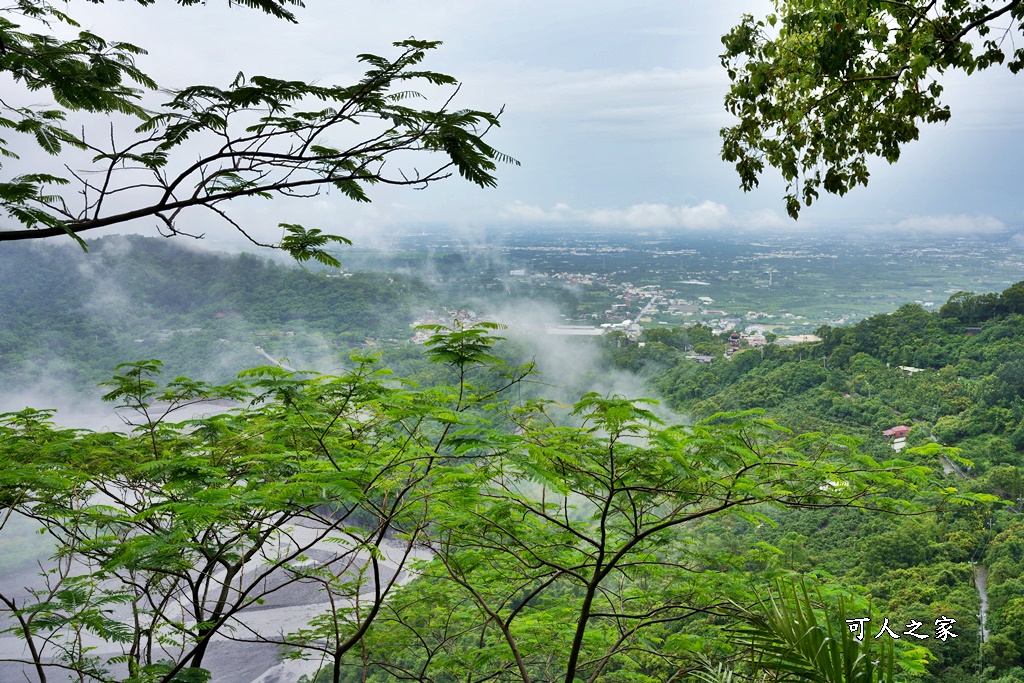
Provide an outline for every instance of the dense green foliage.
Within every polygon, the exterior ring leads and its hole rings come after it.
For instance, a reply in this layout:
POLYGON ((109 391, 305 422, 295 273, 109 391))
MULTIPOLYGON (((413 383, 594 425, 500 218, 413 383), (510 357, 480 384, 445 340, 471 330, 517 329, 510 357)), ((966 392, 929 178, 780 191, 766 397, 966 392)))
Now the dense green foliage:
POLYGON ((839 196, 868 181, 867 156, 878 156, 893 164, 900 156, 901 146, 918 138, 920 124, 950 120, 951 112, 941 101, 940 75, 958 69, 969 74, 1005 62, 1014 74, 1024 66, 1024 50, 1015 43, 1024 15, 1024 4, 1017 0, 992 2, 975 0, 883 2, 856 0, 775 0, 775 11, 761 20, 748 15, 722 39, 725 49, 721 60, 732 82, 725 107, 741 121, 722 130, 724 159, 735 164, 745 190, 755 187, 766 165, 779 169, 787 184, 786 208, 795 219, 802 205, 810 205, 822 190, 839 196))
MULTIPOLYGON (((910 427, 907 446, 955 445, 959 456, 908 455, 967 489, 999 496, 1001 505, 949 512, 913 523, 855 517, 843 512, 804 512, 778 516, 779 527, 743 531, 744 545, 767 541, 783 551, 774 564, 795 571, 821 571, 864 586, 876 600, 876 609, 904 619, 955 612, 966 617, 957 643, 930 643, 939 659, 928 680, 957 681, 1023 679, 1024 656, 1015 644, 1021 632, 1020 610, 1024 597, 1019 578, 1024 571, 1019 546, 1024 527, 1024 321, 1018 302, 1024 284, 1018 283, 1000 294, 957 293, 937 314, 909 304, 892 314, 874 316, 852 327, 818 329, 823 342, 784 348, 774 344, 741 350, 730 360, 720 356, 709 365, 696 364, 679 350, 694 331, 653 330, 642 349, 637 344, 615 345, 607 351, 615 363, 648 373, 673 408, 699 419, 721 411, 764 407, 770 416, 801 431, 839 432, 860 437, 864 451, 880 458, 893 451, 882 431, 900 424, 910 427), (988 566, 990 641, 980 648, 976 637, 978 602, 971 563, 988 566)), ((708 537, 716 540, 728 531, 709 527, 708 537)), ((715 342, 720 354, 726 343, 720 339, 715 342)))
MULTIPOLYGON (((645 605, 636 619, 591 618, 575 656, 601 679, 648 676, 656 680, 684 670, 699 675, 701 652, 743 674, 748 667, 722 628, 751 606, 751 588, 790 571, 817 577, 831 606, 817 617, 834 622, 840 594, 861 612, 888 616, 895 625, 953 616, 959 638, 923 643, 933 659, 922 682, 1020 681, 1022 539, 1022 380, 1019 336, 1024 333, 1017 285, 998 295, 957 294, 935 314, 913 305, 848 328, 821 328, 821 344, 743 348, 728 360, 725 338, 704 327, 649 327, 638 345, 617 332, 600 338, 611 365, 645 375, 672 408, 698 419, 760 407, 801 436, 791 436, 748 414, 733 426, 782 451, 824 448, 886 462, 895 456, 880 431, 900 423, 911 427, 905 459, 946 484, 1006 501, 899 519, 835 507, 799 511, 757 506, 745 514, 700 515, 661 536, 651 554, 607 575, 624 590, 640 580, 646 596, 619 595, 616 609, 645 605), (978 596, 970 562, 988 567, 990 640, 982 646, 977 635, 978 596), (708 366, 686 358, 690 349, 716 357, 708 366), (670 620, 665 626, 638 617, 656 613, 670 620), (941 453, 936 442, 961 449, 941 453)), ((142 238, 102 239, 87 257, 72 249, 18 248, 4 260, 4 363, 30 383, 39 367, 27 361, 42 347, 59 352, 79 369, 76 382, 93 382, 125 354, 165 354, 172 373, 193 372, 218 381, 257 360, 255 345, 281 356, 329 357, 368 339, 408 334, 409 310, 425 296, 423 286, 406 276, 309 272, 245 256, 186 253, 165 242, 142 238)), ((442 541, 418 536, 418 544, 452 552, 448 562, 423 568, 431 580, 409 585, 394 596, 365 633, 359 656, 323 673, 328 679, 360 680, 364 670, 379 682, 425 667, 436 680, 458 680, 468 667, 541 680, 564 678, 547 655, 551 642, 568 658, 576 639, 554 627, 578 619, 588 587, 585 561, 570 555, 536 555, 548 564, 520 566, 514 538, 542 539, 546 533, 587 534, 598 492, 584 479, 571 485, 564 461, 517 461, 516 444, 568 456, 587 478, 605 465, 587 460, 589 439, 615 432, 593 410, 617 412, 653 447, 680 434, 651 422, 645 408, 611 397, 588 397, 575 408, 530 403, 547 386, 532 382, 516 390, 516 406, 476 406, 471 413, 487 423, 451 427, 452 446, 501 450, 500 471, 518 483, 476 499, 474 519, 459 517, 459 502, 445 499, 445 511, 431 510, 432 523, 483 535, 442 541), (561 531, 527 522, 537 498, 560 495, 577 506, 561 531), (584 438, 574 431, 582 419, 597 420, 598 431, 584 438), (435 650, 427 660, 414 644, 426 641, 435 650), (542 592, 523 602, 524 581, 542 592), (423 602, 439 606, 434 614, 416 612, 423 602), (509 634, 495 627, 507 619, 509 634)), ((440 363, 427 363, 420 347, 403 343, 385 347, 388 365, 428 387, 401 400, 426 404, 466 383, 465 367, 529 353, 515 341, 492 347, 483 327, 461 331, 466 344, 429 344, 440 363)), ((1 532, 13 558, 32 556, 32 528, 14 517, 1 532)), ((474 370, 472 395, 496 397, 508 376, 474 370)), ((338 385, 327 379, 308 385, 294 376, 284 383, 291 401, 338 385)), ((728 445, 729 429, 716 418, 704 426, 709 449, 728 445)), ((296 641, 324 650, 324 619, 296 641)), ((63 431, 56 454, 68 453, 68 443, 91 444, 90 437, 63 431)), ((398 396, 399 384, 376 380, 376 400, 398 396)), ((934 493, 904 497, 929 510, 940 505, 934 493)), ((682 430, 685 439, 668 450, 693 449, 698 432, 682 430)), ((616 445, 632 463, 636 435, 616 445)), ((584 386, 564 387, 562 400, 572 404, 584 386)), ((598 379, 607 368, 597 364, 581 382, 598 379)), ((480 462, 470 478, 496 476, 480 462)), ((664 520, 669 497, 650 508, 664 520)), ((255 430, 255 412, 236 424, 255 430)), ((9 456, 23 451, 8 437, 9 456)), ((244 391, 261 392, 266 377, 244 391)), ((664 451, 640 449, 657 460, 664 451)), ((580 339, 581 354, 594 340, 580 339)), ((444 426, 427 430, 440 438, 444 426)))
MULTIPOLYGON (((741 624, 736 630, 743 645, 761 653, 761 658, 755 661, 755 670, 772 674, 779 672, 799 680, 822 681, 873 681, 895 683, 898 671, 893 640, 873 642, 847 625, 854 612, 852 601, 839 597, 835 619, 825 614, 820 618, 807 583, 777 583, 768 597, 760 599, 756 607, 743 613, 741 624)), ((915 665, 910 670, 919 672, 924 668, 912 660, 915 665)), ((817 604, 824 607, 825 599, 820 599, 817 604)), ((918 648, 914 653, 922 655, 918 648)))
POLYGON ((1020 282, 1000 293, 991 293, 976 295, 971 292, 959 292, 951 296, 947 303, 940 310, 940 316, 946 318, 954 318, 965 324, 976 324, 997 317, 1013 314, 1024 314, 1024 282, 1020 282))
POLYGON ((704 546, 702 523, 742 527, 767 523, 773 510, 806 509, 915 514, 942 501, 967 503, 978 498, 933 486, 930 467, 901 460, 878 461, 846 437, 811 433, 796 435, 755 413, 722 413, 693 426, 662 425, 642 402, 587 393, 573 406, 569 424, 554 419, 545 401, 505 401, 505 391, 525 379, 531 367, 506 367, 494 354, 493 324, 437 331, 427 345, 427 357, 455 374, 455 383, 422 390, 390 380, 373 358, 356 358, 352 373, 303 379, 276 367, 258 368, 235 383, 216 387, 180 377, 160 387, 155 360, 122 365, 104 397, 137 414, 131 435, 56 429, 49 413, 29 410, 4 415, 0 424, 0 501, 6 518, 34 520, 54 539, 60 560, 31 593, 16 597, 0 591, 10 633, 24 640, 39 678, 53 665, 70 671, 85 681, 176 682, 201 681, 209 642, 285 584, 310 583, 325 593, 324 612, 300 629, 270 638, 248 631, 250 640, 283 644, 287 655, 324 661, 323 680, 402 679, 553 681, 661 681, 703 669, 701 656, 730 657, 739 672, 750 667, 721 630, 768 574, 748 573, 746 564, 770 562, 780 552, 765 543, 754 549, 704 546), (378 565, 397 543, 402 569, 419 548, 431 551, 417 564, 415 581, 398 590, 395 577, 383 583, 378 565), (213 399, 232 399, 243 406, 221 415, 174 423, 173 411, 213 399), (309 563, 307 555, 334 537, 337 548, 330 561, 309 563), (85 643, 104 644, 94 655, 85 643))

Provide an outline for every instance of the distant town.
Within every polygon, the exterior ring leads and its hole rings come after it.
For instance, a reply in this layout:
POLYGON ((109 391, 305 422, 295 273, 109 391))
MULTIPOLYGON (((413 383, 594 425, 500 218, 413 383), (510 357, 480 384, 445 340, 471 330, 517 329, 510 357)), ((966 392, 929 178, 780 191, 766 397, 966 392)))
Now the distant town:
MULTIPOLYGON (((952 293, 997 291, 1020 279, 1024 271, 1020 250, 1005 241, 982 246, 957 240, 909 240, 903 244, 880 244, 871 240, 840 240, 821 237, 760 237, 753 242, 734 235, 712 240, 693 236, 595 233, 552 234, 539 231, 510 231, 466 245, 440 230, 404 237, 390 250, 355 252, 350 259, 355 268, 393 267, 401 263, 409 274, 424 278, 432 288, 447 296, 449 312, 435 311, 422 319, 440 321, 452 311, 467 311, 465 318, 496 319, 496 312, 516 301, 545 301, 559 309, 559 319, 545 323, 544 333, 588 336, 619 330, 636 339, 645 327, 705 325, 719 334, 736 331, 752 346, 768 332, 784 341, 812 335, 821 326, 845 326, 912 301, 926 310, 938 310, 952 293)), ((539 323, 525 316, 501 321, 533 330, 539 323)))

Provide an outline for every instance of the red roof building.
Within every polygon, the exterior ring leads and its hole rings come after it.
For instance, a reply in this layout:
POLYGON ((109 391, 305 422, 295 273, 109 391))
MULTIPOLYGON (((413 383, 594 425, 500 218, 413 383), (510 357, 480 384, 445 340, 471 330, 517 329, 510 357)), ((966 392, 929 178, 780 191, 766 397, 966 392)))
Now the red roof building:
POLYGON ((890 439, 905 438, 909 432, 911 428, 903 425, 899 425, 883 431, 883 435, 890 439))

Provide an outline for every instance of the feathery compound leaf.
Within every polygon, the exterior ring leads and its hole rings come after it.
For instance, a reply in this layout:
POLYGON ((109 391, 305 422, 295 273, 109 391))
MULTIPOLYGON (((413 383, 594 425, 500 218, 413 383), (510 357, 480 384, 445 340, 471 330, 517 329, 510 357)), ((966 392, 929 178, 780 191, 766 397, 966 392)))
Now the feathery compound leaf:
POLYGON ((288 233, 279 243, 279 247, 289 253, 292 257, 301 262, 313 259, 329 267, 338 268, 342 265, 336 258, 325 251, 323 247, 331 243, 351 245, 351 241, 341 236, 323 233, 320 229, 305 229, 302 225, 282 223, 278 225, 288 233))

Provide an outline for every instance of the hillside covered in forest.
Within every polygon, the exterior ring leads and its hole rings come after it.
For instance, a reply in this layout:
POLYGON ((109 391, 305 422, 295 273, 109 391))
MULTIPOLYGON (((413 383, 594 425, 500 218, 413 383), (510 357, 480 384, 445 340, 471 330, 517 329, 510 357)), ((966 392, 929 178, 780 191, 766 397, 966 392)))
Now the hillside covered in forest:
POLYGON ((74 245, 10 245, 0 253, 0 373, 6 385, 31 386, 40 376, 57 375, 73 390, 89 389, 107 378, 118 363, 144 358, 161 358, 170 373, 217 381, 231 380, 240 370, 266 361, 254 350, 257 345, 275 355, 306 362, 365 343, 367 339, 407 338, 414 310, 425 303, 430 291, 408 276, 375 273, 313 272, 248 254, 232 255, 184 248, 180 243, 134 236, 119 236, 95 240, 88 254, 74 245))
MULTIPOLYGON (((651 330, 637 343, 608 337, 605 354, 614 365, 642 372, 673 409, 702 420, 722 411, 759 410, 794 431, 849 435, 859 439, 862 449, 879 459, 903 457, 929 466, 952 485, 1000 497, 1001 504, 950 510, 916 519, 866 518, 850 511, 782 512, 777 528, 734 529, 743 548, 767 541, 781 551, 773 563, 797 572, 822 572, 865 587, 880 610, 892 615, 959 613, 971 618, 979 613, 978 566, 987 569, 987 643, 979 643, 979 623, 967 623, 954 651, 941 652, 926 681, 1020 680, 1024 657, 1024 447, 1024 283, 1017 283, 1000 294, 955 293, 936 313, 910 303, 887 315, 877 315, 849 327, 819 328, 820 342, 785 347, 770 343, 760 348, 744 347, 727 359, 728 335, 716 337, 701 329, 651 330), (710 363, 695 363, 689 350, 696 344, 716 358, 710 363), (954 447, 952 455, 938 456, 935 445, 954 447)), ((709 530, 710 539, 729 539, 729 529, 709 530)))

